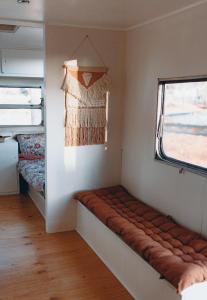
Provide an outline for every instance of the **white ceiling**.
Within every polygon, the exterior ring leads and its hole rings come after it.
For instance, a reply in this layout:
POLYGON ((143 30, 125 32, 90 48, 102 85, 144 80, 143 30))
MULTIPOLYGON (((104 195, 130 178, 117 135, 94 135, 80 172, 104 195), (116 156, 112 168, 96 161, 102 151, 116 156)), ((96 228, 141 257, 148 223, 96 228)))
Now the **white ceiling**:
POLYGON ((84 26, 90 26, 105 27, 125 29, 161 16, 167 14, 171 13, 171 12, 199 2, 201 0, 57 0, 48 0, 46 6, 46 21, 53 23, 57 23, 74 24, 84 26))
POLYGON ((30 0, 30 4, 17 4, 17 0, 0 0, 0 19, 19 20, 37 22, 41 22, 45 21, 51 24, 71 24, 81 26, 127 29, 129 27, 144 23, 171 13, 178 10, 181 10, 192 5, 199 5, 207 2, 207 0, 30 0))

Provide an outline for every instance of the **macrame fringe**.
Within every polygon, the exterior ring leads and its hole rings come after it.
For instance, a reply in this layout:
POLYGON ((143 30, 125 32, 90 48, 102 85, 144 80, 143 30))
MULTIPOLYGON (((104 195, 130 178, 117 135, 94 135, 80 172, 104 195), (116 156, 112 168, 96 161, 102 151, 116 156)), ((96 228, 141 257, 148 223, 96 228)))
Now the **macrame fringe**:
POLYGON ((94 128, 101 127, 105 127, 106 125, 106 109, 104 108, 68 108, 67 111, 66 127, 81 128, 85 127, 88 128, 92 127, 94 128))
POLYGON ((91 99, 89 103, 76 98, 70 94, 67 93, 66 96, 66 105, 67 107, 76 108, 80 108, 101 107, 105 107, 106 105, 106 97, 103 97, 105 98, 101 100, 99 99, 91 99))
POLYGON ((105 127, 101 128, 78 128, 66 127, 65 130, 65 146, 76 146, 87 145, 104 144, 105 142, 105 127))
POLYGON ((93 100, 101 100, 105 98, 106 94, 106 93, 109 89, 110 80, 107 74, 105 74, 99 79, 91 86, 89 88, 85 88, 80 82, 71 75, 69 71, 67 71, 63 82, 62 88, 65 92, 70 94, 79 100, 86 105, 91 104, 89 103, 93 100))

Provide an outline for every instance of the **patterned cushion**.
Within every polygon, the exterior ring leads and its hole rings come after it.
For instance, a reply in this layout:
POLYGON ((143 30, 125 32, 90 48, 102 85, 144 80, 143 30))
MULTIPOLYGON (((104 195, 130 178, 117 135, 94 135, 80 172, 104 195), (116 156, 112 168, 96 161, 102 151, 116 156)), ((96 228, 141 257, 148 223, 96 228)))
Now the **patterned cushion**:
POLYGON ((17 135, 17 140, 19 143, 20 150, 21 154, 33 156, 44 156, 45 152, 45 134, 20 134, 22 135, 17 135))
POLYGON ((179 293, 186 288, 196 283, 207 281, 207 240, 200 235, 178 224, 170 217, 164 215, 158 211, 133 197, 121 186, 91 191, 77 193, 75 197, 102 221, 107 226, 118 235, 132 248, 147 261, 166 279, 173 285, 174 285, 179 293))
POLYGON ((42 160, 37 159, 39 160, 20 160, 18 164, 18 169, 21 174, 28 184, 29 184, 37 191, 39 191, 44 192, 45 182, 45 160, 40 159, 42 160))

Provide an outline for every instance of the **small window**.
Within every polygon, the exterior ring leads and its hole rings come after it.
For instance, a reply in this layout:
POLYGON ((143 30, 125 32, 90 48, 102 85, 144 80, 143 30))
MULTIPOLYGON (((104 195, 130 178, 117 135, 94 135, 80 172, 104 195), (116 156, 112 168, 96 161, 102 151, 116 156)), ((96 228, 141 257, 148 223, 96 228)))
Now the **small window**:
POLYGON ((158 105, 158 116, 156 148, 156 158, 181 167, 187 167, 195 171, 195 170, 205 172, 207 171, 207 78, 199 78, 201 79, 161 81, 159 82, 158 105))
POLYGON ((0 86, 0 126, 38 126, 43 125, 43 110, 42 91, 42 87, 6 87, 0 86))

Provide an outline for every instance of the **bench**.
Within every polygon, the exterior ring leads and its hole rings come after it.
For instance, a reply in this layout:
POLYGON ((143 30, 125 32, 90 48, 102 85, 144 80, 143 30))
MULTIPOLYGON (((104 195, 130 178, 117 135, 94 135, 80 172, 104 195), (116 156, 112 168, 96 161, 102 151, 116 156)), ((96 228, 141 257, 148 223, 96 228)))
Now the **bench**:
POLYGON ((179 300, 207 300, 207 241, 200 235, 178 224, 170 217, 162 214, 156 210, 133 197, 122 186, 117 186, 109 188, 77 193, 74 198, 78 200, 77 226, 77 230, 80 234, 89 244, 116 276, 135 298, 139 300, 179 300))

